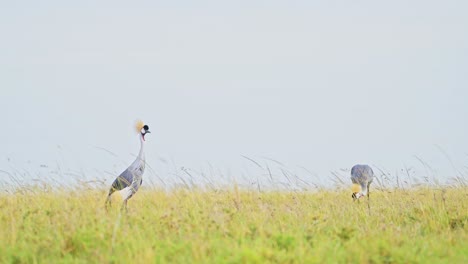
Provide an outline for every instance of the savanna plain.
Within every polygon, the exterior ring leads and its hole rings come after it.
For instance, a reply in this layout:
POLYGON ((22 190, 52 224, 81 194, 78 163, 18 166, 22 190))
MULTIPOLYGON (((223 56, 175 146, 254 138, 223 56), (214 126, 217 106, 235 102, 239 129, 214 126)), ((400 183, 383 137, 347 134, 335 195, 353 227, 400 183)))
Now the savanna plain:
POLYGON ((0 263, 249 263, 468 263, 468 190, 467 186, 447 187, 424 187, 405 189, 371 189, 370 211, 366 198, 353 203, 349 189, 296 191, 262 191, 234 187, 222 189, 178 188, 171 190, 148 188, 140 190, 128 203, 128 212, 121 211, 118 194, 114 197, 112 207, 106 210, 104 203, 107 192, 103 189, 55 190, 44 188, 20 189, 14 192, 0 194, 0 263))

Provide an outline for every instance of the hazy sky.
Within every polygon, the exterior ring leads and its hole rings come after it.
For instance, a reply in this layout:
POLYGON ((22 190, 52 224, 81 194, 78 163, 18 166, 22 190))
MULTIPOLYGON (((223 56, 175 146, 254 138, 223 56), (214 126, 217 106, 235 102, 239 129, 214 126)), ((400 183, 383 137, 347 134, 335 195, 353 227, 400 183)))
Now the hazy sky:
POLYGON ((396 1, 230 1, 87 1, 1 1, 0 6, 0 121, 0 171, 25 170, 33 175, 41 164, 51 168, 59 165, 65 170, 83 170, 87 177, 114 178, 111 174, 97 175, 101 172, 119 172, 131 163, 140 146, 132 125, 137 118, 144 119, 153 133, 147 137, 147 163, 162 177, 168 177, 161 159, 172 160, 176 167, 205 168, 209 162, 217 169, 230 171, 235 178, 250 164, 241 154, 267 163, 264 156, 280 161, 293 168, 304 166, 322 179, 330 177, 330 171, 349 168, 356 163, 369 163, 393 172, 407 166, 422 167, 416 156, 430 164, 442 176, 451 176, 454 171, 447 154, 456 168, 467 172, 468 158, 468 29, 468 1, 396 1), (116 157, 98 148, 112 151, 116 157))

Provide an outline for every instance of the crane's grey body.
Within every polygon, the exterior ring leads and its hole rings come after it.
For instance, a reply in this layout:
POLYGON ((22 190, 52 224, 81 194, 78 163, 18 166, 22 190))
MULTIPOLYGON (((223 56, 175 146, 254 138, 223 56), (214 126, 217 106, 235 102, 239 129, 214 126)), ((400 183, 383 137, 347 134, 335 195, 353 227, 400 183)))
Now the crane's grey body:
POLYGON ((360 191, 354 190, 353 191, 352 197, 354 201, 357 200, 359 201, 360 198, 367 195, 368 199, 368 205, 369 215, 370 213, 370 198, 369 191, 370 185, 374 179, 374 175, 373 171, 371 167, 367 165, 356 165, 352 167, 351 172, 351 179, 353 183, 354 184, 358 184, 356 185, 360 186, 360 191))
POLYGON ((109 192, 109 196, 116 191, 122 191, 122 197, 124 201, 130 199, 138 190, 142 183, 142 178, 145 168, 145 158, 143 153, 142 157, 138 157, 130 166, 117 177, 113 183, 109 192))
POLYGON ((361 186, 361 192, 362 196, 368 195, 369 187, 372 182, 374 177, 374 173, 371 167, 367 165, 356 165, 352 167, 351 172, 351 179, 352 183, 357 184, 361 186))
POLYGON ((146 164, 145 162, 144 147, 145 137, 144 139, 146 133, 150 133, 148 126, 145 125, 141 127, 140 140, 141 144, 140 151, 135 161, 116 178, 112 184, 107 197, 106 205, 111 202, 111 195, 116 191, 120 191, 121 195, 123 199, 123 203, 122 208, 125 207, 126 209, 127 202, 138 190, 142 184, 142 177, 144 173, 146 164))

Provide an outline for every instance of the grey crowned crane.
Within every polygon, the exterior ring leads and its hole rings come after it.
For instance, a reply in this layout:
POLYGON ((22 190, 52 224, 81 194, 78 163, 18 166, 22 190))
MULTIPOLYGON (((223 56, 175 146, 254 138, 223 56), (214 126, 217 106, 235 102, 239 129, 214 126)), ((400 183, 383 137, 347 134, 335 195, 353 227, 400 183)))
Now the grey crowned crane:
POLYGON ((374 173, 371 167, 367 165, 354 165, 351 170, 351 180, 353 184, 352 191, 353 191, 352 195, 353 201, 359 200, 362 197, 367 195, 368 199, 368 206, 370 211, 370 205, 369 188, 374 178, 374 173))
POLYGON ((150 133, 148 125, 145 125, 142 121, 138 121, 136 125, 136 129, 139 135, 141 145, 139 153, 135 161, 116 178, 112 184, 107 197, 106 202, 106 207, 111 204, 111 195, 116 191, 120 191, 121 195, 123 199, 122 209, 127 209, 127 202, 138 190, 142 183, 142 177, 145 170, 145 157, 144 152, 145 134, 150 133))

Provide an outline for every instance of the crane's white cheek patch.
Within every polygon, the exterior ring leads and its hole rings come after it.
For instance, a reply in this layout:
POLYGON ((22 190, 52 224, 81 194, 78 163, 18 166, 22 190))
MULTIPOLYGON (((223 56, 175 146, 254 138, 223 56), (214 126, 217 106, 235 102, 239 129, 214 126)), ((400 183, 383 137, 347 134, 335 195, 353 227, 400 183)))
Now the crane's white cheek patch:
POLYGON ((131 187, 127 187, 123 189, 119 192, 122 197, 123 200, 125 200, 129 198, 132 194, 132 192, 131 187))

